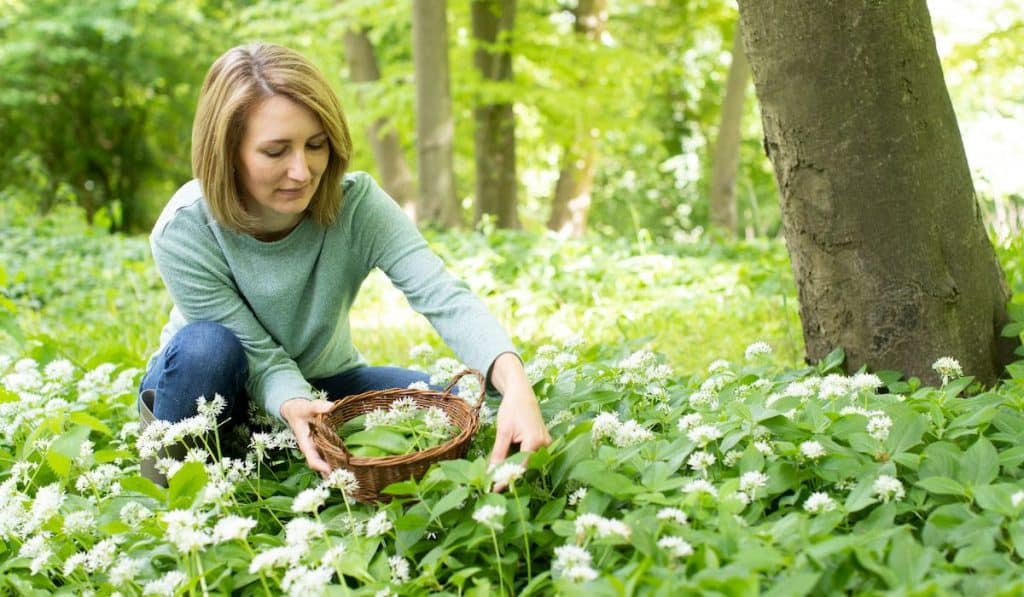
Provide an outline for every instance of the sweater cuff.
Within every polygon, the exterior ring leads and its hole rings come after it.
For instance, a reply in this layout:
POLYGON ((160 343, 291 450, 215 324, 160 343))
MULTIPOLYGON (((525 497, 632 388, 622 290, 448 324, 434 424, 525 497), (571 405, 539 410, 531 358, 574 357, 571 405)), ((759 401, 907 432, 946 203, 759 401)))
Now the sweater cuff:
POLYGON ((294 398, 301 398, 312 399, 312 387, 298 372, 282 372, 272 376, 265 380, 262 390, 262 405, 267 413, 287 425, 280 413, 280 409, 283 403, 294 398))

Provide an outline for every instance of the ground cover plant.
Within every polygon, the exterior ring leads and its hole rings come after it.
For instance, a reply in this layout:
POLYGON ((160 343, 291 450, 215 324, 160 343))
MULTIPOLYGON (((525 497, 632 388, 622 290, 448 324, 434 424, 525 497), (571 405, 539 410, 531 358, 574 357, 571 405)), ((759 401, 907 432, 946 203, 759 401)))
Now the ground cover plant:
MULTIPOLYGON (((188 435, 206 438, 220 404, 206 396, 196 419, 139 433, 134 405, 137 382, 168 306, 142 239, 105 236, 67 220, 51 219, 0 234, 3 341, 0 383, 0 591, 25 594, 170 595, 195 594, 646 594, 1018 594, 1024 541, 1024 363, 1012 365, 1006 382, 986 390, 961 373, 953 355, 934 355, 942 386, 930 388, 891 372, 840 374, 841 351, 818 363, 802 364, 791 279, 779 243, 715 246, 702 242, 659 250, 639 243, 584 241, 560 243, 526 234, 450 235, 434 238, 435 246, 517 335, 555 442, 528 459, 519 454, 491 470, 485 457, 493 439, 493 398, 484 409, 484 424, 466 459, 439 464, 423 480, 394 486, 395 501, 371 507, 351 500, 353 478, 339 472, 325 481, 307 470, 287 431, 262 431, 244 437, 240 453, 227 448, 239 439, 235 431, 214 434, 181 463, 165 463, 170 487, 159 488, 138 475, 138 456, 188 435)), ((419 319, 402 315, 406 308, 379 277, 369 282, 352 319, 362 349, 372 361, 421 368, 443 383, 459 367, 419 319)), ((1020 279, 1015 248, 1001 254, 1013 281, 1020 279)))

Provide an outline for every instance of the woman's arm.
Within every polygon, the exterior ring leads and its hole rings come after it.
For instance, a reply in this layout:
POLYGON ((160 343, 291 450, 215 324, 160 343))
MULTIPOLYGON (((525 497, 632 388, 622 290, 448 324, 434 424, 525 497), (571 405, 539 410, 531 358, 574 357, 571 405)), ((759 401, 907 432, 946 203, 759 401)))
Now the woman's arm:
MULTIPOLYGON (((520 360, 514 353, 507 352, 500 355, 493 364, 490 375, 491 384, 503 395, 496 419, 496 440, 489 460, 494 464, 506 458, 512 444, 518 444, 521 451, 533 451, 551 443, 551 439, 540 411, 537 399, 520 360)), ((496 486, 497 491, 504 488, 496 486)))

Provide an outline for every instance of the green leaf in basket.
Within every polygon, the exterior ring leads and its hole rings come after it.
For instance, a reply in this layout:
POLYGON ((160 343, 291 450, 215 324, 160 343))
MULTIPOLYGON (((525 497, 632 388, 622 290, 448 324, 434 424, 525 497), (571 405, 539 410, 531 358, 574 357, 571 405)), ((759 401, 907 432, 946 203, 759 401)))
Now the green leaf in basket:
POLYGON ((350 435, 364 429, 365 423, 366 415, 364 414, 345 421, 337 431, 338 435, 343 438, 345 438, 350 435))
POLYGON ((364 447, 378 448, 389 454, 398 455, 410 452, 412 447, 412 441, 402 434, 380 427, 375 427, 371 429, 355 432, 345 438, 346 447, 355 455, 355 450, 364 447))

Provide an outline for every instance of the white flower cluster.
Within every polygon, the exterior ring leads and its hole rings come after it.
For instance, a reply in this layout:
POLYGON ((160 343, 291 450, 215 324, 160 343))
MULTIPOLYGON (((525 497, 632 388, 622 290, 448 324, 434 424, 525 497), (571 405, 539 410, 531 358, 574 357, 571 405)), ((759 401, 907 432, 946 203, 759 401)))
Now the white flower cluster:
POLYGON ((880 475, 873 484, 873 493, 885 502, 902 500, 905 495, 905 491, 901 482, 897 479, 891 476, 885 475, 880 475))
POLYGON ((803 457, 809 460, 816 460, 822 457, 826 454, 826 451, 822 444, 816 441, 811 440, 802 442, 799 447, 800 452, 803 457))
POLYGON ((954 358, 946 356, 938 359, 933 363, 932 368, 941 376, 943 386, 947 384, 950 379, 963 377, 963 370, 958 360, 954 358))
POLYGON ((885 415, 874 415, 868 421, 867 426, 867 430, 870 436, 879 441, 884 441, 888 438, 893 422, 891 418, 885 415))
POLYGON ((155 457, 162 448, 171 446, 188 438, 201 438, 218 427, 217 417, 227 405, 223 397, 215 395, 214 399, 209 401, 203 396, 198 397, 196 401, 199 413, 174 423, 158 419, 149 424, 136 441, 136 446, 141 458, 148 458, 155 457))
POLYGON ((322 595, 334 575, 334 570, 328 566, 322 566, 315 568, 300 565, 288 570, 281 582, 281 587, 286 590, 291 597, 306 597, 310 595, 322 595))
POLYGON ((632 388, 648 399, 663 400, 667 398, 665 384, 672 375, 672 369, 668 366, 657 362, 656 354, 646 350, 639 350, 617 363, 618 375, 618 383, 624 388, 632 388))
POLYGON ((555 559, 552 566, 554 575, 573 582, 587 582, 597 578, 597 572, 592 566, 592 555, 585 549, 575 545, 567 544, 554 549, 555 559))
POLYGON ((804 503, 804 510, 812 514, 818 514, 834 510, 837 507, 835 502, 826 492, 813 492, 804 503))
POLYGON ((249 441, 249 446, 250 452, 258 462, 262 462, 270 451, 277 450, 297 448, 297 444, 293 432, 289 429, 282 429, 272 433, 264 432, 257 432, 252 434, 249 441))
POLYGON ((744 355, 747 360, 753 360, 771 355, 772 349, 770 345, 763 341, 757 341, 747 346, 744 352, 744 355))
POLYGON ((740 490, 752 494, 756 493, 756 490, 767 486, 769 479, 767 475, 759 471, 750 471, 742 474, 740 478, 740 490))
POLYGON ((596 445, 606 438, 611 440, 616 447, 623 448, 637 445, 654 437, 653 433, 632 419, 622 422, 616 413, 604 412, 595 417, 591 433, 592 440, 596 445))
POLYGON ((658 520, 667 520, 675 522, 681 525, 685 525, 688 524, 688 517, 683 511, 677 508, 666 507, 661 509, 656 516, 658 520))
POLYGON ((659 548, 663 549, 670 557, 677 558, 683 558, 692 555, 694 552, 692 545, 680 537, 674 536, 667 536, 658 540, 657 544, 659 548))
POLYGON ((575 529, 578 540, 582 540, 592 532, 594 536, 600 539, 612 537, 617 537, 627 541, 632 533, 630 527, 620 520, 606 518, 596 514, 588 513, 582 513, 575 519, 575 529))
POLYGON ((404 397, 391 403, 388 409, 374 409, 366 414, 364 428, 369 429, 384 425, 399 425, 421 417, 429 429, 448 434, 456 428, 445 411, 435 406, 422 409, 412 397, 404 397))
POLYGON ((521 464, 510 462, 498 466, 492 473, 492 478, 494 486, 499 487, 509 486, 522 477, 526 473, 526 468, 521 464))
POLYGON ((473 519, 479 523, 493 530, 501 530, 503 527, 503 519, 506 513, 506 507, 502 505, 485 505, 478 508, 472 515, 473 519))
POLYGON ((554 377, 565 371, 570 371, 578 363, 578 357, 571 346, 561 349, 552 345, 542 345, 537 351, 536 355, 526 365, 527 376, 532 384, 547 377, 554 377))
MULTIPOLYGON (((701 424, 690 428, 687 434, 688 439, 698 445, 704 447, 709 443, 717 440, 721 438, 723 434, 718 428, 713 425, 705 424, 701 424)), ((683 423, 681 419, 680 424, 683 423)))

